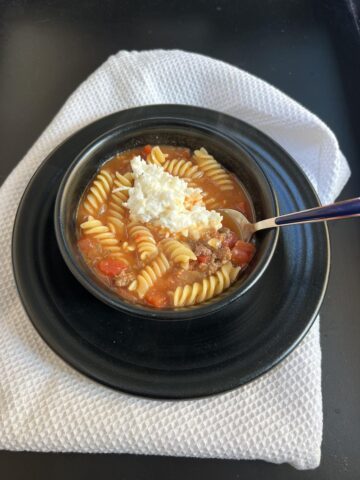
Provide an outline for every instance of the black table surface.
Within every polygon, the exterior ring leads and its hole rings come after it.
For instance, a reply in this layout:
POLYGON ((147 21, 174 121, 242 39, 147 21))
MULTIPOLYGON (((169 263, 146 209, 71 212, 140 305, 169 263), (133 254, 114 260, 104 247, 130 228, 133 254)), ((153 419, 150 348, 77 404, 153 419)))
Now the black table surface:
MULTIPOLYGON (((360 125, 358 112, 360 108, 360 2, 356 0, 216 0, 147 0, 45 0, 0 0, 0 176, 3 181, 44 129, 72 91, 110 55, 122 49, 133 50, 160 48, 178 48, 210 55, 238 66, 266 80, 291 96, 322 118, 336 134, 342 150, 352 167, 352 176, 341 196, 345 198, 360 195, 360 125)), ((360 267, 360 222, 355 219, 329 224, 332 246, 332 271, 321 317, 321 341, 323 354, 324 435, 321 466, 314 471, 300 472, 287 465, 274 465, 259 461, 236 461, 193 459, 147 456, 0 452, 0 479, 50 479, 75 478, 79 479, 112 478, 132 480, 154 478, 158 480, 191 478, 216 479, 264 478, 275 479, 360 479, 360 267)))

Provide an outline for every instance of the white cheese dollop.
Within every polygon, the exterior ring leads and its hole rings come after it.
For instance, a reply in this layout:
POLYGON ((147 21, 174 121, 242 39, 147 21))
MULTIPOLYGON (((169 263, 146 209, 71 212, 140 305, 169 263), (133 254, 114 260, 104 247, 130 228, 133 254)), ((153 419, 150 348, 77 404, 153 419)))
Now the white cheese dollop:
POLYGON ((134 175, 134 186, 130 188, 128 201, 123 205, 130 210, 130 219, 144 223, 149 222, 155 225, 164 227, 174 233, 180 233, 184 235, 198 236, 199 232, 205 229, 213 228, 217 230, 222 226, 222 217, 218 212, 207 210, 202 199, 202 190, 198 188, 190 188, 185 180, 165 172, 161 166, 146 163, 139 155, 131 159, 131 165, 134 175))

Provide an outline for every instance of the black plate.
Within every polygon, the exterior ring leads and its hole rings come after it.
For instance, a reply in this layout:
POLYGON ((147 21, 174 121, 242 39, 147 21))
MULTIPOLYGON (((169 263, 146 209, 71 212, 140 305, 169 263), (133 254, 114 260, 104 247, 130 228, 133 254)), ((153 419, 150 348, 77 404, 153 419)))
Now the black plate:
POLYGON ((143 118, 192 118, 203 122, 229 135, 249 149, 266 172, 278 196, 281 213, 317 206, 318 199, 304 174, 286 152, 269 138, 246 123, 219 113, 194 107, 169 105, 143 107, 112 114, 82 129, 57 148, 38 169, 28 186, 20 204, 15 223, 13 241, 13 262, 16 281, 23 304, 36 329, 53 350, 78 370, 100 382, 120 390, 146 396, 168 398, 188 398, 214 394, 237 387, 261 375, 282 360, 303 338, 314 321, 324 295, 329 273, 329 245, 327 229, 325 223, 282 228, 276 252, 265 274, 251 290, 227 308, 213 316, 182 322, 169 323, 130 317, 105 305, 90 294, 75 280, 62 259, 55 240, 53 225, 53 211, 56 192, 65 170, 78 153, 97 136, 118 125, 143 118))

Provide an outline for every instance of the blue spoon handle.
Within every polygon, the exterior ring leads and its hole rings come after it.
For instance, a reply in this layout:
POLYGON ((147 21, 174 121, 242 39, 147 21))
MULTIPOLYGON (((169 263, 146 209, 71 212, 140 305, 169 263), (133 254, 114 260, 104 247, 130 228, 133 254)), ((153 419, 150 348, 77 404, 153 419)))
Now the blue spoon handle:
POLYGON ((281 216, 275 218, 275 225, 287 225, 301 223, 305 223, 339 219, 360 216, 360 197, 355 198, 328 205, 301 211, 281 216))

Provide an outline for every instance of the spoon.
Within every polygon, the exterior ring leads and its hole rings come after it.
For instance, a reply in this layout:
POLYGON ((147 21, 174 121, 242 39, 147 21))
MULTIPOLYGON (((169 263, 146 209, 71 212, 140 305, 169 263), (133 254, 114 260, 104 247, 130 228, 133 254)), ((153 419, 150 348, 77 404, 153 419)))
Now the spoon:
POLYGON ((247 219, 241 212, 231 209, 219 209, 219 212, 231 220, 234 225, 241 240, 247 242, 249 241, 254 233, 258 231, 271 228, 297 224, 301 224, 348 218, 360 216, 360 197, 355 198, 331 204, 325 206, 317 207, 259 221, 255 223, 250 223, 247 219))

